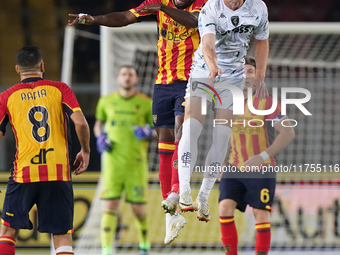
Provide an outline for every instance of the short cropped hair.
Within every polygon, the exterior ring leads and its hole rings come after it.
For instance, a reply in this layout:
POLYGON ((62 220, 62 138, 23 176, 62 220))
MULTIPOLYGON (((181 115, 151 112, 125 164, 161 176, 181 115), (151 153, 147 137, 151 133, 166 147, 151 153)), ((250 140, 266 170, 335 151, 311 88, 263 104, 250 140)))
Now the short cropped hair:
POLYGON ((25 67, 32 67, 38 65, 42 60, 43 55, 42 54, 41 50, 38 47, 34 46, 25 46, 19 50, 16 55, 16 62, 18 66, 25 67))
POLYGON ((255 67, 256 69, 256 62, 254 58, 250 57, 245 57, 245 64, 251 65, 255 67))
POLYGON ((131 65, 122 65, 121 67, 120 65, 119 71, 124 68, 128 68, 136 70, 135 71, 137 76, 138 76, 138 72, 136 68, 137 67, 135 67, 131 65))

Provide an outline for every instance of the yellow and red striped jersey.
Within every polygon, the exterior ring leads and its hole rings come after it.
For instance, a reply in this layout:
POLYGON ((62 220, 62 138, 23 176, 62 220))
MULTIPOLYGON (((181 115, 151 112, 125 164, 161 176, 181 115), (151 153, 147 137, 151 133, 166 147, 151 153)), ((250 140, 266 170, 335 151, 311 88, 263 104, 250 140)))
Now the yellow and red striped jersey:
MULTIPOLYGON (((268 148, 275 138, 275 129, 272 124, 272 120, 280 115, 281 109, 279 102, 275 111, 269 115, 256 115, 250 112, 248 105, 247 98, 245 101, 245 115, 237 115, 235 121, 233 124, 230 142, 231 147, 228 162, 232 165, 240 169, 251 156, 260 154, 260 153, 268 148)), ((271 108, 273 102, 272 98, 268 96, 264 99, 260 100, 260 97, 256 97, 254 93, 252 99, 254 108, 258 110, 266 110, 271 108)), ((274 157, 271 157, 264 162, 266 164, 276 165, 274 157)))
MULTIPOLYGON (((158 74, 156 78, 155 84, 167 84, 175 82, 179 80, 188 80, 193 56, 199 45, 200 40, 198 28, 192 28, 186 27, 173 20, 169 15, 161 11, 157 11, 156 13, 151 13, 157 15, 158 25, 158 41, 157 45, 158 53, 158 66, 159 64, 158 74)), ((155 3, 162 3, 172 8, 176 8, 172 0, 146 0, 139 7, 129 10, 137 17, 150 15, 150 13, 136 13, 136 10, 144 6, 155 3)), ((184 9, 189 12, 199 12, 207 0, 195 0, 190 6, 184 9)))
POLYGON ((36 77, 26 79, 0 94, 0 131, 5 133, 5 127, 8 121, 11 123, 16 142, 16 152, 13 167, 12 176, 15 182, 23 183, 49 181, 70 181, 70 170, 67 137, 67 126, 66 113, 70 116, 73 112, 81 110, 73 91, 64 83, 45 80, 36 77))

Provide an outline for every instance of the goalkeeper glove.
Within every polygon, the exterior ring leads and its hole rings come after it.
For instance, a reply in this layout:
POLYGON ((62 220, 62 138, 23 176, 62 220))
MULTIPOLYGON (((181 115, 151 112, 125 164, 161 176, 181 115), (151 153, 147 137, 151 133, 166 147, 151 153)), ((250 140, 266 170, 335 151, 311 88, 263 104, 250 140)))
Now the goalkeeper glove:
POLYGON ((149 126, 151 125, 147 124, 143 127, 137 127, 134 129, 134 133, 138 140, 142 140, 150 137, 153 135, 153 129, 149 126))
POLYGON ((107 137, 107 133, 101 133, 97 138, 96 144, 97 146, 97 150, 100 154, 104 152, 105 151, 111 151, 113 146, 113 142, 109 139, 107 137))

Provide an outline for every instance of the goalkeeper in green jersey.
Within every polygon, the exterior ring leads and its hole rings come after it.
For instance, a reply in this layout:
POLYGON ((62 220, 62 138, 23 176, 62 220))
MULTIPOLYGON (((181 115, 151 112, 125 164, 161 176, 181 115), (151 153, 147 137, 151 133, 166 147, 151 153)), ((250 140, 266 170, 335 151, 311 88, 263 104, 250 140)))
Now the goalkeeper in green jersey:
POLYGON ((94 128, 94 132, 97 139, 97 148, 100 154, 104 152, 104 160, 102 169, 103 179, 102 199, 105 199, 105 208, 101 223, 102 255, 111 255, 112 243, 117 224, 117 211, 122 193, 125 192, 125 198, 127 202, 131 203, 133 211, 136 217, 136 222, 140 237, 140 254, 147 254, 150 248, 150 244, 148 240, 148 231, 145 205, 146 201, 148 164, 147 157, 148 143, 147 139, 153 135, 152 102, 150 98, 140 92, 136 91, 135 86, 138 82, 138 76, 135 68, 128 66, 124 66, 120 68, 117 79, 120 86, 119 91, 104 97, 100 97, 96 110, 96 122, 94 128))

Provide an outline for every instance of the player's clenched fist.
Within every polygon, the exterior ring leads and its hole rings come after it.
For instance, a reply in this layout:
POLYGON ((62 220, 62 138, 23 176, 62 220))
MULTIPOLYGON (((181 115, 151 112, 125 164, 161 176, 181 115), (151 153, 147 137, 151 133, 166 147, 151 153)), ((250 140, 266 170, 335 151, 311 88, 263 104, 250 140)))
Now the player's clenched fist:
POLYGON ((107 137, 107 133, 101 133, 97 138, 96 144, 97 146, 97 150, 100 154, 104 152, 104 151, 108 151, 108 152, 112 150, 113 146, 113 142, 108 138, 107 137))
POLYGON ((74 17, 74 19, 72 20, 68 20, 68 25, 71 26, 77 23, 81 24, 90 25, 94 23, 94 18, 90 15, 81 13, 79 14, 69 14, 70 17, 74 17))

